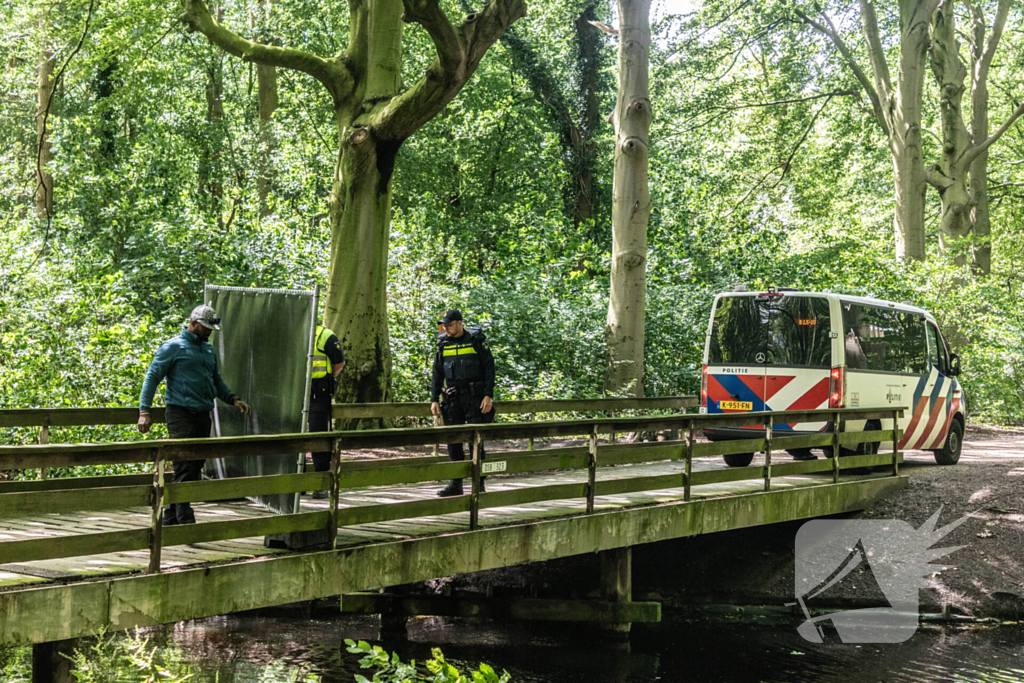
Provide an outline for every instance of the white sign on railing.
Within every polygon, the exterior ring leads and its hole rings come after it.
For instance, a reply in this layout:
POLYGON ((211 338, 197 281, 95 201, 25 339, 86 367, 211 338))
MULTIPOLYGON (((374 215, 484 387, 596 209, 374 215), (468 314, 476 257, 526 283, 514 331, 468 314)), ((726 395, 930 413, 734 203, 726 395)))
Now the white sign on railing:
POLYGON ((494 461, 492 462, 484 462, 482 465, 482 474, 488 474, 506 472, 507 461, 494 461))

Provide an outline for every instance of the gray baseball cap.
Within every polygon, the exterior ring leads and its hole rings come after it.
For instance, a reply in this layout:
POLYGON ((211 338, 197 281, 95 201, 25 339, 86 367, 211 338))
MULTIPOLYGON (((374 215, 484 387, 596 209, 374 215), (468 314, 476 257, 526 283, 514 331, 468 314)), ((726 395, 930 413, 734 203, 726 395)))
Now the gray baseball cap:
POLYGON ((190 316, 190 320, 197 322, 208 329, 221 331, 220 323, 221 319, 215 310, 209 305, 203 304, 194 308, 190 316))

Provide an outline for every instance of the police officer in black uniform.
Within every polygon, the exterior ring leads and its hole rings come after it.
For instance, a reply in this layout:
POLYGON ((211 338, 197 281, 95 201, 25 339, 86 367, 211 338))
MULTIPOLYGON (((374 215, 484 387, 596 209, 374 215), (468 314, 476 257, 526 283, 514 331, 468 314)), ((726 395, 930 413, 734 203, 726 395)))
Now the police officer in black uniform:
MULTIPOLYGON (((478 328, 464 328, 461 311, 452 309, 439 322, 445 329, 438 337, 431 387, 431 411, 434 416, 443 416, 444 425, 483 424, 494 422, 493 398, 495 381, 494 358, 486 343, 485 334, 478 328), (438 402, 443 396, 443 403, 438 402)), ((437 494, 442 497, 463 495, 463 479, 454 479, 437 494)), ((462 442, 447 445, 450 461, 464 461, 465 453, 462 442)), ((484 451, 481 443, 480 458, 484 458, 484 451)))

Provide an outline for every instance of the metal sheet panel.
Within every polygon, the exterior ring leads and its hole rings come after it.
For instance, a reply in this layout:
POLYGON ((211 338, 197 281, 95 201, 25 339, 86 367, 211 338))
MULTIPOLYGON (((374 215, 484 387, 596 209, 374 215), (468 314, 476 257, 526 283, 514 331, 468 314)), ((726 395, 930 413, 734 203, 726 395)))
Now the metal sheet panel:
MULTIPOLYGON (((306 431, 304 412, 307 387, 309 347, 315 323, 315 293, 311 291, 257 289, 208 286, 203 299, 221 315, 221 331, 215 331, 209 339, 217 350, 221 375, 234 392, 253 407, 253 413, 247 417, 219 402, 214 412, 214 432, 216 436, 296 433, 306 431)), ((293 473, 300 471, 302 453, 282 453, 278 455, 213 459, 207 461, 205 475, 211 478, 221 478, 293 473)), ((296 510, 297 497, 294 493, 259 497, 257 501, 274 512, 290 513, 296 510)))

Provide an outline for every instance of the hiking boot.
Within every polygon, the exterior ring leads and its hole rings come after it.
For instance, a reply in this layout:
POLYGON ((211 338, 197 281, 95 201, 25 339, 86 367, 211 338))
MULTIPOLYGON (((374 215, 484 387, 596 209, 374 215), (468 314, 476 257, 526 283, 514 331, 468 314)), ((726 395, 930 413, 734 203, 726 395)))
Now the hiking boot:
POLYGON ((454 479, 444 488, 436 493, 441 498, 448 497, 459 496, 463 495, 463 484, 462 479, 454 479))
POLYGON ((315 500, 326 500, 328 497, 328 490, 317 490, 312 493, 311 498, 315 500))

